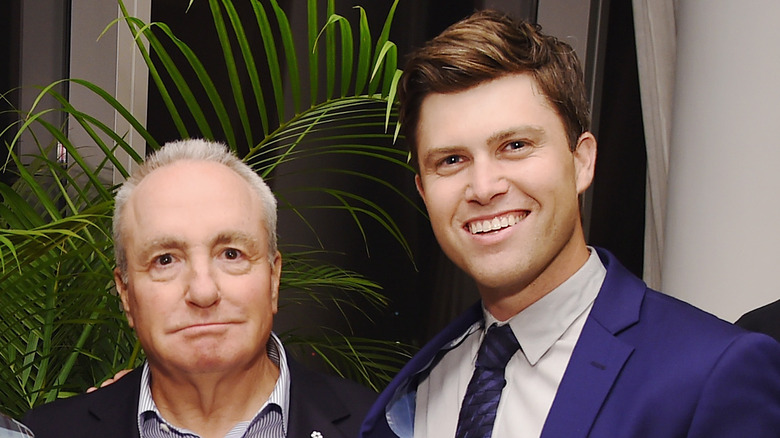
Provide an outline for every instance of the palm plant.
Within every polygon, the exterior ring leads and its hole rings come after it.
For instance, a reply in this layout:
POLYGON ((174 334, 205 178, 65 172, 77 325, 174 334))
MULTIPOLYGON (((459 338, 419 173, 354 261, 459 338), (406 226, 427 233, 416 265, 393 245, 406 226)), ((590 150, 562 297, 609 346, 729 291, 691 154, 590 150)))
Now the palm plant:
MULTIPOLYGON (((18 123, 4 128, 1 133, 17 132, 9 144, 10 156, 19 179, 11 186, 0 183, 0 395, 4 410, 16 417, 33 406, 79 392, 123 368, 138 366, 143 354, 120 309, 112 284, 113 248, 110 232, 115 187, 100 180, 100 173, 111 166, 126 176, 129 171, 116 156, 121 150, 137 162, 142 159, 127 142, 128 132, 116 132, 97 118, 72 106, 53 83, 42 89, 39 98, 52 95, 61 105, 56 109, 32 108, 22 113, 18 123), (98 165, 88 165, 83 151, 69 140, 66 127, 46 122, 44 114, 60 110, 69 117, 70 125, 84 130, 101 154, 98 165), (25 133, 36 142, 39 151, 31 157, 18 157, 13 147, 25 133), (71 159, 67 166, 52 158, 56 147, 64 148, 71 159), (50 145, 41 140, 42 133, 55 139, 50 145)), ((389 163, 406 172, 406 154, 393 147, 395 119, 395 88, 400 72, 396 66, 396 46, 387 39, 396 4, 392 5, 377 41, 372 40, 365 12, 359 7, 356 33, 347 19, 334 13, 334 0, 327 1, 327 22, 318 22, 317 0, 308 0, 307 44, 304 51, 296 50, 288 17, 276 1, 251 0, 253 17, 242 20, 231 0, 207 0, 223 53, 232 96, 217 94, 212 76, 194 51, 163 23, 146 23, 129 15, 123 1, 119 0, 122 17, 114 25, 128 26, 147 65, 152 79, 181 138, 202 137, 222 140, 273 185, 288 163, 330 156, 357 156, 389 163), (307 100, 299 67, 300 54, 307 56, 309 92, 307 100), (262 34, 262 42, 249 40, 246 30, 248 21, 262 34), (261 67, 270 79, 270 87, 260 79, 261 67), (261 43, 266 63, 257 56, 261 43), (185 80, 185 69, 197 79, 185 80), (205 101, 195 98, 201 92, 207 96, 205 101)), ((322 261, 323 248, 282 247, 285 261, 281 284, 289 304, 309 300, 350 315, 349 306, 363 312, 367 305, 380 308, 388 302, 377 284, 356 273, 322 261)), ((313 337, 293 332, 282 334, 286 344, 304 344, 338 372, 378 388, 407 357, 404 349, 393 343, 329 331, 313 337)), ((302 185, 291 191, 324 193, 317 204, 293 204, 294 194, 277 192, 281 208, 287 208, 308 225, 307 214, 311 208, 340 210, 352 218, 361 233, 367 217, 393 236, 407 253, 411 254, 403 234, 381 202, 335 187, 302 185)), ((68 79, 72 86, 83 87, 106 101, 153 150, 161 144, 115 97, 86 80, 68 79)), ((318 170, 343 175, 360 184, 374 184, 410 202, 401 191, 369 172, 342 166, 318 170)))

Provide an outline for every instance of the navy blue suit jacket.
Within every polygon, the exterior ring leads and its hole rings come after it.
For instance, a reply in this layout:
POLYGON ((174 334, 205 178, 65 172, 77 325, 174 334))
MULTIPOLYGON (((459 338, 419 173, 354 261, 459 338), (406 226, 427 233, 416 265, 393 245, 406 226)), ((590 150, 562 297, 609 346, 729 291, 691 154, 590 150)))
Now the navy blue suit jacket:
MULTIPOLYGON (((88 394, 83 394, 44 405, 28 412, 23 421, 35 434, 36 438, 138 438, 137 412, 140 390, 141 368, 137 369, 111 385, 88 394)), ((290 373, 290 410, 288 420, 288 436, 309 438, 313 431, 319 431, 324 438, 331 437, 354 438, 358 433, 360 422, 376 397, 376 393, 356 383, 343 379, 310 371, 288 358, 290 373)))
MULTIPOLYGON (((571 357, 542 431, 543 438, 615 437, 718 437, 780 437, 780 344, 765 335, 747 332, 681 301, 652 290, 628 271, 609 252, 599 249, 598 253, 607 270, 607 275, 571 357)), ((415 376, 428 365, 442 348, 483 316, 478 302, 440 333, 403 368, 382 394, 369 412, 361 430, 362 437, 395 437, 388 424, 385 410, 392 401, 403 395, 392 407, 413 421, 415 376)))

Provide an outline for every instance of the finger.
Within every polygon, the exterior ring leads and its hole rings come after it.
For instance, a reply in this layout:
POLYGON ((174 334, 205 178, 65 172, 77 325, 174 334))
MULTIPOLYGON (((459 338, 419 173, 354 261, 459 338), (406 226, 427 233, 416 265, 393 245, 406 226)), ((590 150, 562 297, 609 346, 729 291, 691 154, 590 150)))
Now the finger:
POLYGON ((126 370, 121 370, 115 374, 113 378, 110 378, 103 382, 100 386, 101 388, 109 385, 115 382, 130 372, 132 370, 124 369, 126 370))

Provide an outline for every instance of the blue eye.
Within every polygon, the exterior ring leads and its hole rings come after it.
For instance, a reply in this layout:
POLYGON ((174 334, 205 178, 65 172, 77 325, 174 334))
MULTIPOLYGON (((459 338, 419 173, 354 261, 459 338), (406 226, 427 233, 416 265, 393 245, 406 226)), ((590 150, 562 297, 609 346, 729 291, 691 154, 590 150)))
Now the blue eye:
POLYGON ((450 175, 456 173, 468 165, 470 161, 470 156, 466 153, 458 153, 458 151, 447 151, 451 153, 443 152, 430 160, 432 169, 439 175, 450 175))
POLYGON ((447 157, 443 160, 443 164, 449 165, 456 164, 461 161, 461 157, 460 157, 456 155, 452 155, 447 157))

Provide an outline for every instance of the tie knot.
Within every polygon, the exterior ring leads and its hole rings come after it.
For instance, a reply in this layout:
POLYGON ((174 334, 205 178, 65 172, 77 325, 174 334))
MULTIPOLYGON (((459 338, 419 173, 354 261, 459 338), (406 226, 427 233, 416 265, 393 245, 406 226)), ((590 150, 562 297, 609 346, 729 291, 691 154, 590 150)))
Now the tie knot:
POLYGON ((503 369, 520 346, 508 323, 501 326, 493 324, 488 330, 479 349, 476 364, 477 367, 492 369, 503 369))

